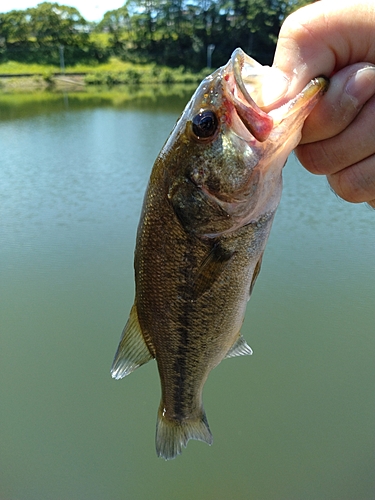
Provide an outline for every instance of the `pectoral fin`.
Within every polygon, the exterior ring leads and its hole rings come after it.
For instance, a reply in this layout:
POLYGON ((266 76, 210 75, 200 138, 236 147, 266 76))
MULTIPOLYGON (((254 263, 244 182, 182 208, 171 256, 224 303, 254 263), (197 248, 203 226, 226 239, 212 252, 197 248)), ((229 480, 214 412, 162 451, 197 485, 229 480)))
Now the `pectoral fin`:
POLYGON ((262 253, 255 267, 253 274, 249 292, 249 297, 250 297, 252 292, 257 278, 260 272, 263 254, 264 253, 262 253))
POLYGON ((253 350, 251 348, 246 342, 242 335, 239 335, 239 336, 228 352, 225 357, 226 358, 234 357, 244 355, 251 355, 253 354, 253 350))
POLYGON ((146 363, 153 358, 146 344, 142 335, 141 328, 139 324, 136 305, 133 305, 128 320, 124 329, 122 335, 112 366, 111 371, 112 378, 120 379, 131 373, 133 371, 140 366, 146 363))
POLYGON ((195 295, 198 297, 210 289, 213 284, 217 280, 229 263, 235 252, 224 248, 220 244, 216 243, 205 258, 198 270, 194 283, 194 287, 195 295))

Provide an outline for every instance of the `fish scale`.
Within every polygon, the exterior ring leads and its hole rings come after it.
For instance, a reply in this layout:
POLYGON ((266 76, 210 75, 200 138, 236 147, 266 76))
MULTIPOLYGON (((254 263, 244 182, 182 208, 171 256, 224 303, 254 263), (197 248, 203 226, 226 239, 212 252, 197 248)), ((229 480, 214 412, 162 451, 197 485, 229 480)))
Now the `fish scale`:
POLYGON ((267 112, 259 108, 247 90, 242 73, 248 74, 251 65, 251 87, 256 95, 263 95, 256 83, 263 85, 272 73, 237 49, 229 62, 204 80, 191 99, 155 162, 147 189, 137 235, 134 265, 136 289, 134 304, 120 341, 112 367, 112 377, 120 379, 154 357, 157 363, 162 391, 156 427, 156 448, 158 456, 168 459, 178 456, 191 438, 212 444, 212 436, 202 403, 203 388, 210 371, 226 357, 253 354, 240 332, 247 304, 259 273, 263 255, 282 190, 282 169, 288 155, 298 142, 304 120, 327 86, 325 78, 312 80, 293 100, 284 102, 277 91, 277 102, 267 104, 267 112))

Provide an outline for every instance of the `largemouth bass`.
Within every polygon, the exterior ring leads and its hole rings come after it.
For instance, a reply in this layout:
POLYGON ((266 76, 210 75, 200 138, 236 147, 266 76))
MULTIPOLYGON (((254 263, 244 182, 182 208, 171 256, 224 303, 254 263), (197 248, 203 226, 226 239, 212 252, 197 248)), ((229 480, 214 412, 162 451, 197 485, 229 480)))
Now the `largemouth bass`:
POLYGON ((155 162, 146 193, 137 235, 135 255, 135 300, 116 353, 111 372, 113 378, 120 379, 155 357, 157 362, 162 392, 156 427, 156 448, 158 456, 172 460, 192 438, 212 444, 212 437, 202 403, 203 387, 210 371, 226 357, 253 354, 240 332, 246 306, 260 270, 263 253, 282 191, 282 169, 289 154, 299 142, 303 122, 327 86, 326 78, 315 78, 294 99, 286 101, 287 80, 275 69, 262 66, 237 48, 228 63, 214 72, 202 82, 189 102, 155 162))

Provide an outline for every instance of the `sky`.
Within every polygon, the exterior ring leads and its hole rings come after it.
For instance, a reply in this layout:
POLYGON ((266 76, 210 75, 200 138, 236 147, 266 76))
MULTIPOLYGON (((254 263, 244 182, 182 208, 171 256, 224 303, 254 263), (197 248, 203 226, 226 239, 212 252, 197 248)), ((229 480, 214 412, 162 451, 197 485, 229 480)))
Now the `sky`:
MULTIPOLYGON (((111 10, 117 9, 124 5, 125 1, 126 0, 56 0, 60 4, 75 7, 87 21, 100 21, 103 17, 104 13, 111 10)), ((43 2, 45 0, 0 0, 0 13, 4 13, 13 10, 23 10, 32 7, 34 7, 38 4, 43 2)), ((47 0, 54 4, 55 0, 47 0)))

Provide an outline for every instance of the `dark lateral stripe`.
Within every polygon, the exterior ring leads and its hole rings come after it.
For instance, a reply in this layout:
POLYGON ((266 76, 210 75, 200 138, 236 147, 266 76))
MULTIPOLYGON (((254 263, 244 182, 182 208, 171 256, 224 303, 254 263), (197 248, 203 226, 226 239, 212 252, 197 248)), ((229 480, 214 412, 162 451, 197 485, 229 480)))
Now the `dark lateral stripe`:
POLYGON ((192 301, 193 281, 192 277, 193 275, 192 271, 196 268, 196 257, 193 249, 188 246, 184 255, 185 261, 185 267, 182 271, 184 276, 184 281, 179 288, 179 295, 185 299, 181 303, 181 308, 178 317, 179 326, 176 332, 178 336, 178 347, 174 363, 173 398, 173 405, 174 415, 181 420, 189 414, 189 409, 194 395, 191 394, 192 386, 190 382, 189 365, 189 352, 191 349, 190 334, 191 317, 194 310, 194 301, 192 301))

